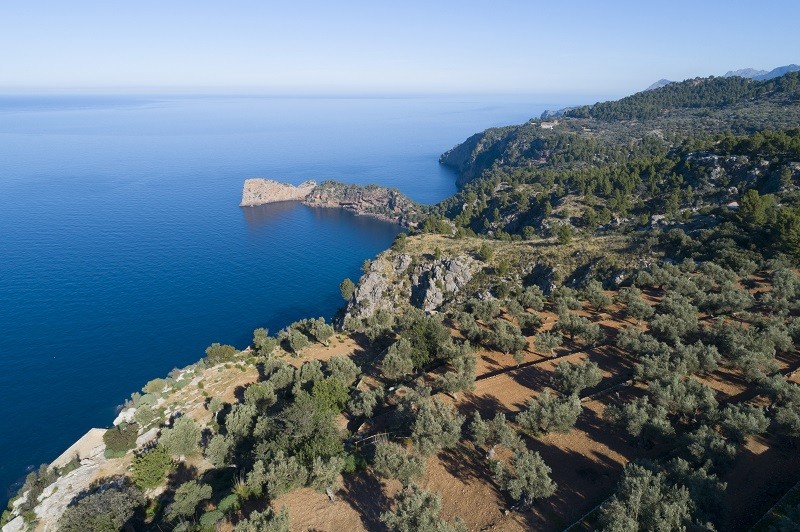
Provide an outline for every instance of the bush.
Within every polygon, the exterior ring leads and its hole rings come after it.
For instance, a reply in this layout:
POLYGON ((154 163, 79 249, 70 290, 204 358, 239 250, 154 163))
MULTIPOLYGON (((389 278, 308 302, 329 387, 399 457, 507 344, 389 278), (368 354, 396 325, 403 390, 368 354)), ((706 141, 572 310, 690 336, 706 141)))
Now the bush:
POLYGON ((276 514, 269 506, 262 512, 254 511, 245 519, 239 522, 234 528, 234 532, 289 532, 289 516, 285 507, 281 510, 280 514, 276 514))
POLYGON ((167 474, 173 467, 173 463, 168 453, 164 447, 160 445, 140 455, 133 461, 132 470, 132 476, 136 485, 142 489, 149 489, 160 485, 164 480, 167 474))
POLYGON ((210 499, 212 495, 212 490, 211 486, 199 483, 195 480, 192 480, 180 485, 175 492, 173 501, 168 510, 167 514, 171 520, 183 517, 190 517, 194 516, 197 507, 202 501, 210 499))
POLYGON ((136 440, 138 435, 139 427, 138 423, 120 423, 120 425, 111 428, 106 431, 103 436, 103 440, 106 446, 105 454, 107 458, 123 456, 127 451, 136 447, 136 440))
POLYGON ((208 365, 211 366, 224 362, 232 360, 237 353, 237 351, 232 345, 222 345, 218 343, 212 343, 205 351, 206 355, 205 360, 208 365))
POLYGON ((340 413, 344 408, 349 398, 349 391, 347 386, 339 379, 331 377, 315 381, 312 387, 311 394, 319 408, 325 409, 335 413, 340 413))
POLYGON ((630 463, 625 466, 623 477, 618 486, 615 495, 601 506, 600 520, 604 530, 686 530, 691 523, 691 513, 693 505, 689 492, 685 487, 672 485, 667 482, 663 473, 655 473, 640 465, 630 463))
POLYGON ((123 529, 123 527, 145 503, 145 499, 141 490, 131 484, 125 479, 115 479, 105 483, 66 509, 58 521, 58 530, 66 532, 105 531, 111 532, 123 529))
POLYGON ((361 373, 360 368, 353 362, 351 358, 344 356, 332 356, 326 364, 326 370, 330 376, 343 382, 348 387, 352 385, 361 373))
POLYGON ((237 494, 231 493, 222 499, 217 506, 217 509, 223 513, 223 514, 227 515, 237 510, 241 507, 241 502, 237 494))
POLYGON ((423 460, 420 456, 408 451, 402 446, 396 443, 385 441, 376 444, 373 468, 381 477, 399 480, 405 486, 409 485, 413 478, 421 476, 424 472, 425 465, 423 460))
POLYGON ((199 521, 200 527, 205 530, 213 531, 216 530, 216 524, 224 519, 224 513, 217 509, 204 513, 201 517, 199 521))
POLYGON ((414 368, 414 364, 411 357, 412 347, 409 341, 403 337, 389 347, 385 356, 381 364, 381 371, 384 377, 390 380, 399 380, 413 372, 414 368))
POLYGON ((201 436, 201 432, 195 421, 187 416, 182 416, 174 421, 172 428, 165 429, 160 437, 159 442, 173 456, 190 456, 198 453, 201 436))

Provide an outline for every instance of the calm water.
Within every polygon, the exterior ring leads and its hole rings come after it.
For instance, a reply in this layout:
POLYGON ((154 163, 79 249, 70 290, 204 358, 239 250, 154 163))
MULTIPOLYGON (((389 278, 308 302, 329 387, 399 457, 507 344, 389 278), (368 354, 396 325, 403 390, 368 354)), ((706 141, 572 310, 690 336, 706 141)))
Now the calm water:
POLYGON ((303 316, 331 316, 342 303, 337 284, 345 277, 357 278, 361 262, 389 246, 398 227, 332 210, 312 209, 293 203, 246 209, 238 208, 243 179, 258 176, 297 183, 309 179, 382 184, 398 188, 420 202, 434 203, 454 193, 454 176, 436 163, 440 153, 485 127, 522 122, 546 109, 574 102, 536 103, 536 98, 450 98, 298 99, 235 97, 0 97, 0 421, 0 488, 19 480, 29 467, 52 460, 89 428, 109 425, 119 404, 148 380, 197 360, 213 340, 245 347, 254 328, 264 325, 274 331, 303 316))

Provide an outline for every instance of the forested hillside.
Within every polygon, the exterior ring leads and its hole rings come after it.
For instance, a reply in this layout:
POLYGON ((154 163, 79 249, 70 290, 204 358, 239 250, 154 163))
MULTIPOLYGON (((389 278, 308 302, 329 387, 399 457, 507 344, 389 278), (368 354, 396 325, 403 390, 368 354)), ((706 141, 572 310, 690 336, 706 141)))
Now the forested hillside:
POLYGON ((89 466, 77 462, 31 475, 3 519, 18 523, 57 523, 60 530, 114 529, 157 530, 565 530, 797 530, 800 524, 795 487, 800 479, 800 274, 800 104, 797 73, 766 82, 729 78, 689 80, 620 100, 576 109, 557 120, 539 120, 477 134, 441 158, 461 171, 462 189, 384 253, 364 264, 361 279, 340 284, 345 305, 332 323, 320 318, 296 322, 274 335, 259 328, 246 350, 213 344, 199 363, 150 382, 126 404, 126 418, 105 433, 105 458, 79 489, 78 472, 89 466), (76 492, 62 507, 44 504, 66 489, 76 492))

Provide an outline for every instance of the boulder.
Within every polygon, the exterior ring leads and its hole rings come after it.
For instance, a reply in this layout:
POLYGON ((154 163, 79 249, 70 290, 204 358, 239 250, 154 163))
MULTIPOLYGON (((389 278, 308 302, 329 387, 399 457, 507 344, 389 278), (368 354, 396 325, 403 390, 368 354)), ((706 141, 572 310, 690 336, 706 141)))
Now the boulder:
POLYGON ((132 408, 134 407, 122 410, 114 420, 112 425, 116 426, 122 423, 129 423, 133 422, 135 417, 136 409, 137 408, 132 408))
POLYGON ((154 441, 158 438, 159 431, 159 427, 153 427, 144 433, 138 436, 136 440, 136 447, 143 447, 150 443, 154 441))

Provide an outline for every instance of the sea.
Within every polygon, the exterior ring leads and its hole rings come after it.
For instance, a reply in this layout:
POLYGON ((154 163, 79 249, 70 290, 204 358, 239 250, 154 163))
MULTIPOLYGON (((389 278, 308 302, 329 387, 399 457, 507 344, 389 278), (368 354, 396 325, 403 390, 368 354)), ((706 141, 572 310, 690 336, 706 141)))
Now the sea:
POLYGON ((0 486, 8 496, 32 469, 55 458, 90 428, 110 426, 120 404, 149 380, 199 360, 213 341, 246 348, 257 326, 274 332, 303 317, 331 317, 343 304, 337 285, 346 277, 357 280, 362 262, 389 247, 400 227, 333 209, 310 208, 293 202, 250 208, 238 207, 245 178, 264 177, 297 184, 308 179, 393 186, 419 202, 433 204, 456 192, 454 173, 438 164, 438 155, 484 128, 524 122, 546 110, 591 100, 519 95, 366 97, 294 97, 235 95, 46 95, 0 95, 0 486))

